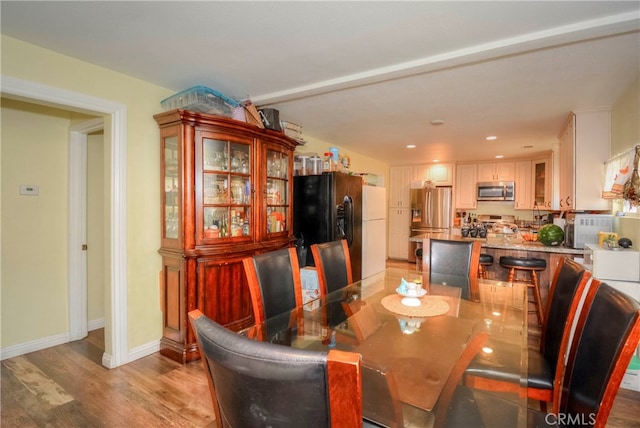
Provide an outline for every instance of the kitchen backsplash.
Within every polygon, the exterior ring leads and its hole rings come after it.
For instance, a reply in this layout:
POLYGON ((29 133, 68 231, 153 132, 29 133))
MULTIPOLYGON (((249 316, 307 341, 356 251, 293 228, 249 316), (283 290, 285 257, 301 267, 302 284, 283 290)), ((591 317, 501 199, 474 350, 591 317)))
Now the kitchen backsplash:
MULTIPOLYGON (((541 215, 544 219, 550 211, 543 210, 535 210, 535 215, 533 210, 514 210, 514 202, 483 201, 478 201, 476 210, 464 210, 467 214, 471 213, 473 215, 513 215, 518 220, 530 221, 534 220, 534 215, 536 216, 541 215)), ((458 210, 456 211, 460 212, 463 210, 458 210)))

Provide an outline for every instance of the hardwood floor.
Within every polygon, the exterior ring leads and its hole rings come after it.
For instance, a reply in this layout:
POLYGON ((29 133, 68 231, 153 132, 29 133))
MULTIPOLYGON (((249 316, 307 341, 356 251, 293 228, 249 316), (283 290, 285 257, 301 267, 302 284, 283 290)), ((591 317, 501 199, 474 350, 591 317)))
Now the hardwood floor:
MULTIPOLYGON (((103 330, 95 330, 85 339, 2 361, 1 368, 0 424, 1 428, 18 427, 65 427, 215 427, 206 377, 200 361, 184 365, 155 354, 111 370, 100 366, 104 347, 103 330)), ((607 426, 614 428, 640 427, 640 393, 621 389, 616 399, 607 426)), ((391 262, 389 266, 408 267, 406 263, 391 262)))
POLYGON ((95 330, 85 339, 2 361, 1 370, 2 385, 0 427, 138 427, 215 427, 207 381, 201 363, 195 362, 184 366, 157 354, 152 355, 111 370, 104 368, 101 364, 103 349, 103 330, 95 330))

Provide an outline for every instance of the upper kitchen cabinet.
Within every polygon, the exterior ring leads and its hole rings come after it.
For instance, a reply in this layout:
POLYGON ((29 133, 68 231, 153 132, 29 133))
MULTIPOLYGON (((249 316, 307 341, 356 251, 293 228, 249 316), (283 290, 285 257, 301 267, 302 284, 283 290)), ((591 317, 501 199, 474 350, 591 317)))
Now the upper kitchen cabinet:
POLYGON ((159 251, 162 257, 161 290, 161 303, 163 315, 163 336, 160 343, 160 353, 182 363, 199 358, 195 337, 188 326, 187 313, 197 308, 217 322, 235 331, 253 325, 250 296, 242 262, 243 258, 293 245, 291 194, 293 153, 297 143, 282 133, 261 129, 249 124, 223 117, 182 110, 173 110, 154 116, 160 129, 161 243, 159 251))
POLYGON ((403 167, 392 167, 390 170, 389 199, 389 206, 391 207, 410 208, 410 190, 413 177, 413 167, 409 166, 403 167))
POLYGON ((482 163, 478 164, 477 175, 477 181, 480 182, 503 181, 515 181, 515 163, 511 162, 497 162, 495 163, 482 163))
POLYGON ((610 201, 600 198, 603 184, 604 163, 610 156, 610 139, 611 127, 610 110, 607 108, 572 112, 560 136, 559 153, 559 182, 560 194, 558 199, 553 203, 555 209, 568 210, 610 210, 610 201))
POLYGON ((552 210, 552 178, 551 155, 530 160, 523 160, 515 162, 515 197, 514 208, 520 210, 527 210, 536 208, 546 210, 552 210))
POLYGON ((476 187, 477 165, 475 164, 458 164, 456 167, 456 178, 454 190, 455 198, 455 209, 477 209, 476 187))
POLYGON ((424 187, 424 183, 428 181, 432 182, 436 186, 449 186, 453 184, 453 165, 445 163, 441 164, 436 164, 415 166, 413 169, 413 173, 411 187, 414 188, 420 188, 424 187))
POLYGON ((528 160, 515 162, 515 196, 514 207, 516 210, 531 209, 533 208, 534 203, 532 196, 532 162, 528 160))
POLYGON ((532 186, 533 204, 537 207, 543 209, 552 210, 553 190, 553 178, 552 155, 531 160, 532 186))

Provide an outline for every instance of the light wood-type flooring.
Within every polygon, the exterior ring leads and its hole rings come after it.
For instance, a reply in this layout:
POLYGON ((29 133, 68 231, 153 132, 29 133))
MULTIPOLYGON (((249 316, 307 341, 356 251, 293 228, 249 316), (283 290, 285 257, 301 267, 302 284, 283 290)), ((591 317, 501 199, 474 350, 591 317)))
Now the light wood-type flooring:
MULTIPOLYGON (((94 330, 84 339, 1 361, 0 428, 59 427, 64 428, 89 427, 215 427, 206 377, 200 361, 184 365, 155 354, 114 369, 108 370, 101 365, 104 343, 103 330, 94 330)), ((640 393, 621 389, 616 399, 607 427, 640 427, 640 393)), ((406 263, 389 262, 387 266, 408 267, 406 263)))

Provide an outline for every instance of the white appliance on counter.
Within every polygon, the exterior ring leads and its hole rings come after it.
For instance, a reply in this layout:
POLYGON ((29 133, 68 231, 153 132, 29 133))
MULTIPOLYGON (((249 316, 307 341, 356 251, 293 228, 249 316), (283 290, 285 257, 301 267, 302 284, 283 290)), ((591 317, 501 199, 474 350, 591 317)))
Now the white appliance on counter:
POLYGON ((631 248, 615 250, 608 249, 596 244, 585 244, 584 251, 584 264, 587 269, 591 271, 593 277, 629 295, 640 302, 640 251, 631 248))
POLYGON ((362 279, 363 279, 384 271, 386 263, 386 250, 387 244, 386 239, 386 188, 380 187, 363 185, 362 190, 362 279))

